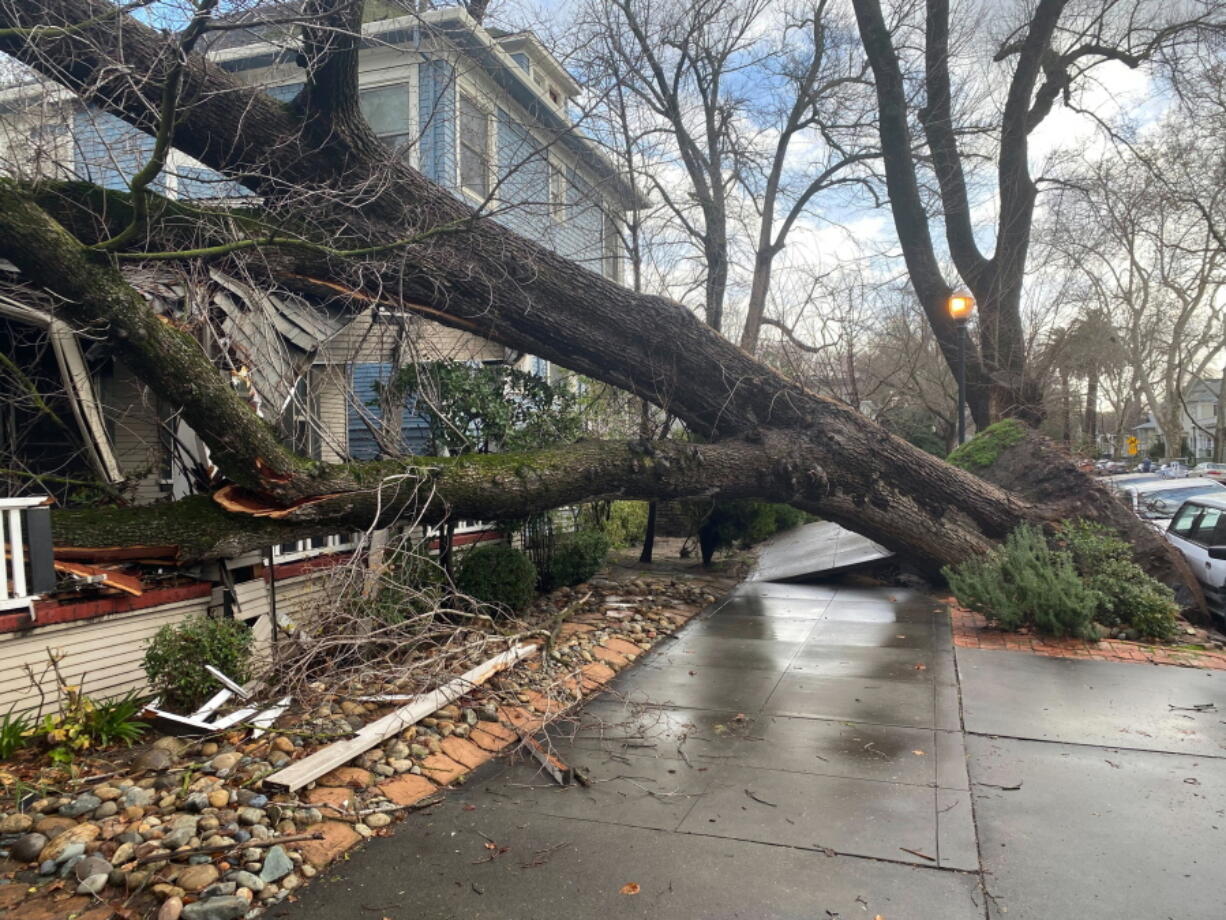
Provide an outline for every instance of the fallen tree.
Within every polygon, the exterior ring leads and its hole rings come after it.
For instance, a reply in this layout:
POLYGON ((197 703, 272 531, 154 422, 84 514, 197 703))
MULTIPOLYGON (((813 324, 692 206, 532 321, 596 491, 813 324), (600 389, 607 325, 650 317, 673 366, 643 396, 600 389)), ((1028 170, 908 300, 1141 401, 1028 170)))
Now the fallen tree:
POLYGON ((261 197, 259 209, 233 215, 230 239, 189 248, 160 249, 174 234, 169 208, 159 212, 134 191, 130 228, 119 233, 87 205, 100 199, 87 188, 78 201, 60 188, 61 208, 42 206, 39 189, 0 184, 0 254, 16 263, 29 281, 60 295, 65 319, 106 336, 116 354, 191 424, 231 483, 207 510, 197 501, 148 509, 58 513, 54 527, 58 544, 84 547, 139 542, 180 547, 180 557, 200 559, 344 526, 365 527, 424 504, 437 516, 506 517, 591 498, 760 497, 789 502, 864 534, 930 570, 984 550, 1026 520, 1051 524, 1074 513, 1107 523, 1132 539, 1146 568, 1169 579, 1180 564, 1166 546, 1103 489, 1031 435, 1014 440, 1014 456, 1030 444, 1035 466, 1051 476, 1013 477, 1014 493, 912 447, 843 404, 802 389, 728 342, 675 302, 631 292, 478 215, 383 149, 357 111, 356 41, 329 41, 327 36, 357 34, 362 4, 307 4, 320 28, 305 28, 306 87, 293 105, 282 104, 101 0, 0 2, 0 48, 66 87, 239 181, 261 197), (706 443, 586 443, 515 456, 447 459, 413 457, 365 463, 322 464, 294 455, 222 380, 193 339, 153 315, 115 266, 123 260, 243 257, 281 283, 415 313, 545 358, 663 405, 706 443), (184 103, 164 118, 171 94, 184 103))

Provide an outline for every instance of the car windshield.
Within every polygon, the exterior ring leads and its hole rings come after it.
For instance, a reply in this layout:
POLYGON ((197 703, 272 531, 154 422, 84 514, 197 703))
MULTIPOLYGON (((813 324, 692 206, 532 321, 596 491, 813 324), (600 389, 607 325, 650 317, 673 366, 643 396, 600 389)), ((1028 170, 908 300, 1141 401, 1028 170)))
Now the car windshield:
POLYGON ((1171 518, 1180 505, 1187 499, 1210 492, 1215 493, 1226 489, 1215 489, 1202 486, 1179 487, 1145 493, 1138 496, 1139 513, 1144 518, 1150 520, 1158 520, 1171 518))

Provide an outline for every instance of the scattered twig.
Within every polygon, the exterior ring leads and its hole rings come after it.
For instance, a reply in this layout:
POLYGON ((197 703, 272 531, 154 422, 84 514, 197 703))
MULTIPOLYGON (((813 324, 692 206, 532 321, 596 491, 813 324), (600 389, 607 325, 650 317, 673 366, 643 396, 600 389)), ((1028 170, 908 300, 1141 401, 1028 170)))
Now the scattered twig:
POLYGON ((744 791, 748 797, 757 803, 771 807, 778 807, 776 803, 770 802, 758 796, 750 789, 746 788, 744 791))
POLYGON ((936 858, 916 850, 903 847, 899 847, 900 850, 904 852, 931 862, 936 862, 936 858))
POLYGON ((531 861, 520 865, 522 869, 527 869, 540 867, 546 864, 553 853, 569 845, 569 842, 564 842, 544 848, 535 852, 531 861))
POLYGON ((574 610, 587 602, 591 596, 590 591, 581 598, 563 607, 556 615, 550 627, 546 640, 546 649, 548 654, 554 650, 561 628, 574 610))
POLYGON ((1017 791, 1022 788, 1023 782, 1019 781, 1016 785, 1002 785, 980 782, 976 782, 974 785, 1006 791, 1017 791))

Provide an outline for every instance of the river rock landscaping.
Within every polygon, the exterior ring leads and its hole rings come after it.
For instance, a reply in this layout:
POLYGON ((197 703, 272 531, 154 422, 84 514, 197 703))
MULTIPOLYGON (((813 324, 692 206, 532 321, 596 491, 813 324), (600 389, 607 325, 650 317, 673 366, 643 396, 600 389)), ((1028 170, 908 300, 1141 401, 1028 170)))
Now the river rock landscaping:
POLYGON ((262 788, 266 777, 393 711, 398 704, 360 699, 375 693, 403 693, 393 675, 359 687, 313 683, 314 699, 297 702, 260 738, 246 729, 204 738, 159 737, 137 749, 114 750, 79 759, 72 771, 30 758, 0 765, 0 911, 11 920, 155 918, 159 920, 229 920, 258 914, 263 907, 289 897, 331 862, 365 839, 389 834, 392 823, 434 802, 489 758, 520 747, 520 732, 535 732, 601 686, 651 646, 683 625, 737 580, 724 574, 651 574, 624 567, 619 573, 541 597, 529 615, 554 629, 552 648, 495 676, 492 680, 291 795, 262 788))

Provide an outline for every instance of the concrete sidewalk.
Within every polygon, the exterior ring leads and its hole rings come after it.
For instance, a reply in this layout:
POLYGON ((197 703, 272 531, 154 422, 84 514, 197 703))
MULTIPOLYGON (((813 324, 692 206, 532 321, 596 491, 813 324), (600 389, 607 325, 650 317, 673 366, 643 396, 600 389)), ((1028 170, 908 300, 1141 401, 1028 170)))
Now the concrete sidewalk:
MULTIPOLYGON (((901 589, 747 582, 621 676, 574 719, 550 730, 557 755, 588 772, 591 786, 560 788, 527 763, 491 762, 439 807, 399 824, 395 837, 374 841, 303 892, 300 904, 273 907, 272 917, 335 918, 758 918, 941 918, 1220 918, 1226 887, 1226 763, 1223 678, 1206 672, 1042 658, 1023 654, 959 649, 956 663, 947 613, 925 595, 901 589)), ((770 572, 776 548, 794 570, 804 530, 767 546, 760 572, 770 572)))
POLYGON ((1226 915, 1226 679, 1222 671, 1050 658, 1030 654, 957 649, 964 705, 970 769, 981 853, 992 918, 999 920, 1048 920, 1053 917, 1216 920, 1226 915))

